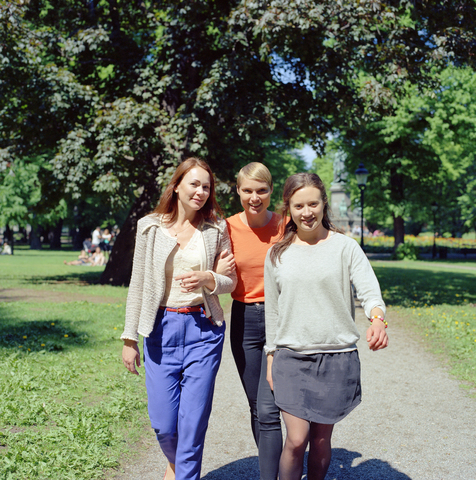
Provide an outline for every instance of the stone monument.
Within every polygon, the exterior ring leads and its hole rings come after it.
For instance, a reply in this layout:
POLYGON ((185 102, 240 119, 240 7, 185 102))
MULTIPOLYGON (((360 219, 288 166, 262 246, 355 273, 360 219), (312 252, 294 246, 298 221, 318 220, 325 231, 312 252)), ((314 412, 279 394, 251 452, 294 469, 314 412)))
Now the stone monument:
POLYGON ((351 202, 349 193, 347 191, 346 186, 348 174, 345 167, 345 161, 346 157, 345 153, 339 150, 334 154, 333 163, 333 168, 334 178, 330 188, 331 194, 331 200, 332 220, 334 224, 346 233, 351 232, 355 222, 359 222, 360 217, 359 211, 351 210, 351 202))

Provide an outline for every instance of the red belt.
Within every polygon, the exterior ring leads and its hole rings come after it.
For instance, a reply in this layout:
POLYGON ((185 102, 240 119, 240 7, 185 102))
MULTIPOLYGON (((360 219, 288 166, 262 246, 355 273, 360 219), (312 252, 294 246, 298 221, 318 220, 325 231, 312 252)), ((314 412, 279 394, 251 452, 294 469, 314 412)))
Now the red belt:
POLYGON ((159 307, 160 309, 172 312, 181 313, 185 313, 200 312, 205 307, 202 305, 197 305, 199 306, 181 307, 177 308, 165 307, 161 306, 159 307))

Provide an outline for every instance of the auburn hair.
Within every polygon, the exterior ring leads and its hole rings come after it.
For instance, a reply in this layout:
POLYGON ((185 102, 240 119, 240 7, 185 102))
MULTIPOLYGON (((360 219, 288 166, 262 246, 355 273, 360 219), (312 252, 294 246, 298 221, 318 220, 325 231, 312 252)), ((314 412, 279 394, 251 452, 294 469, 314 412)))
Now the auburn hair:
POLYGON ((190 157, 181 163, 175 171, 169 184, 161 196, 158 204, 152 213, 159 215, 167 215, 167 221, 172 222, 176 220, 178 213, 178 197, 175 191, 185 175, 193 168, 201 168, 207 171, 210 177, 210 194, 205 204, 198 212, 204 220, 217 222, 217 215, 221 215, 221 210, 216 200, 215 193, 215 180, 210 167, 205 161, 197 157, 190 157))

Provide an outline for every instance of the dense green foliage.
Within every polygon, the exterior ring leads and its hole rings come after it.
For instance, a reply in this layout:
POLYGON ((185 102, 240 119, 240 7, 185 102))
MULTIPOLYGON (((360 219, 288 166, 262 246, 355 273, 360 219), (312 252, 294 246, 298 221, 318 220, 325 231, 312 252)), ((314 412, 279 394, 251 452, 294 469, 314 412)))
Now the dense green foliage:
POLYGON ((408 243, 403 243, 399 244, 392 255, 392 259, 397 260, 404 260, 402 259, 411 260, 419 260, 419 248, 415 244, 406 242, 408 243))
POLYGON ((370 173, 369 182, 365 195, 367 205, 366 216, 368 220, 381 227, 393 227, 397 219, 411 219, 415 223, 432 225, 433 229, 441 233, 450 232, 455 236, 474 229, 476 220, 475 200, 476 192, 476 164, 475 160, 476 144, 476 77, 472 69, 449 67, 434 75, 436 85, 421 92, 415 85, 408 84, 406 94, 398 103, 393 114, 374 119, 366 124, 364 128, 342 134, 340 144, 347 154, 349 169, 355 169, 363 158, 370 173), (435 224, 431 205, 435 206, 435 224))
POLYGON ((335 152, 330 149, 326 149, 326 154, 318 157, 313 160, 312 165, 310 170, 315 173, 319 175, 324 184, 326 188, 327 193, 330 197, 331 193, 330 189, 334 178, 333 165, 333 161, 335 152))
MULTIPOLYGON (((308 140, 321 152, 327 134, 338 128, 356 128, 376 115, 389 114, 409 82, 432 83, 431 69, 434 65, 472 61, 475 56, 474 14, 476 7, 471 0, 451 2, 373 1, 348 0, 251 2, 247 0, 160 1, 136 3, 108 0, 85 2, 37 0, 0 1, 0 153, 0 185, 24 158, 43 158, 45 162, 38 173, 37 192, 41 191, 41 201, 27 209, 30 218, 55 208, 64 196, 72 206, 81 197, 91 199, 98 208, 107 205, 111 212, 131 208, 115 247, 103 281, 121 284, 129 281, 136 220, 150 209, 178 161, 191 154, 206 158, 222 182, 220 189, 226 208, 230 203, 228 185, 239 167, 252 160, 265 161, 287 175, 300 166, 298 161, 283 169, 282 158, 290 148, 308 140)), ((27 195, 11 191, 0 199, 8 203, 27 195)))

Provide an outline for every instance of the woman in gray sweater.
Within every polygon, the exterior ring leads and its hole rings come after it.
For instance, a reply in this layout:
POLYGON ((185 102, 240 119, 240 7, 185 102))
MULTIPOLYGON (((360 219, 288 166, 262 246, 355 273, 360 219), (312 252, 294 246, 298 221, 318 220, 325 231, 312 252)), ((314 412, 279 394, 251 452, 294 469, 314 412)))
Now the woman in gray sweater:
POLYGON ((199 480, 205 435, 211 410, 215 380, 222 354, 225 327, 223 314, 217 294, 232 292, 236 285, 236 275, 233 270, 227 275, 214 273, 213 267, 222 252, 232 252, 225 220, 218 220, 213 175, 206 162, 196 158, 190 158, 179 165, 154 212, 141 219, 138 224, 132 276, 127 299, 125 328, 121 337, 124 341, 123 364, 132 373, 137 374, 136 366, 140 366, 138 335, 144 336, 144 357, 149 416, 162 450, 169 461, 164 480, 199 480))
POLYGON ((334 424, 342 419, 361 402, 360 365, 356 344, 359 336, 354 319, 353 285, 364 310, 371 322, 367 334, 368 347, 373 350, 385 348, 389 341, 386 333, 385 308, 377 279, 364 253, 355 241, 338 232, 329 220, 329 207, 324 185, 316 174, 301 173, 290 176, 285 183, 283 197, 283 218, 291 217, 285 229, 284 238, 269 250, 265 261, 266 341, 265 351, 268 355, 268 380, 274 392, 276 404, 281 410, 287 431, 287 435, 280 461, 279 480, 298 480, 302 476, 304 453, 309 442, 308 480, 324 480, 331 458, 331 437, 334 424))

